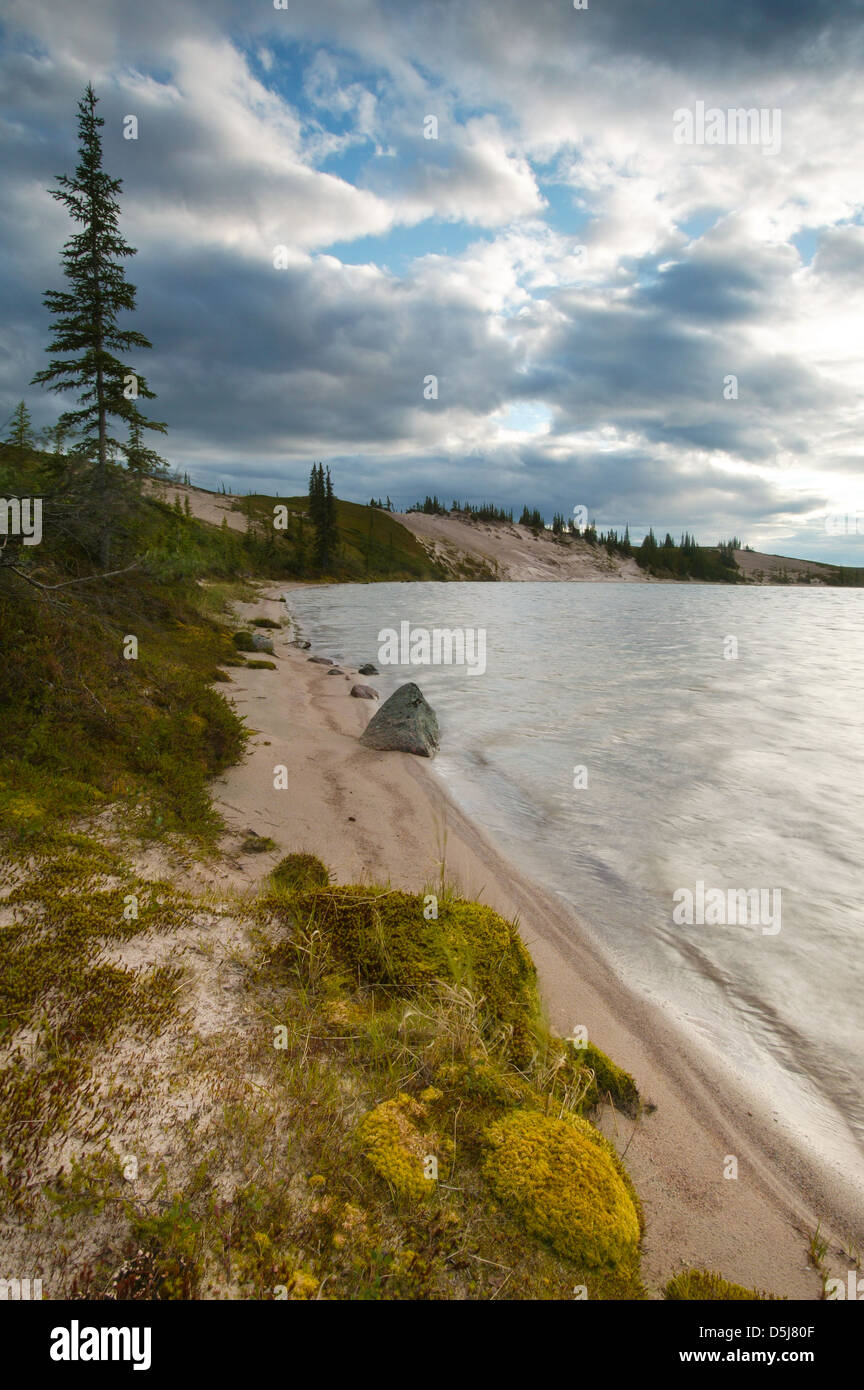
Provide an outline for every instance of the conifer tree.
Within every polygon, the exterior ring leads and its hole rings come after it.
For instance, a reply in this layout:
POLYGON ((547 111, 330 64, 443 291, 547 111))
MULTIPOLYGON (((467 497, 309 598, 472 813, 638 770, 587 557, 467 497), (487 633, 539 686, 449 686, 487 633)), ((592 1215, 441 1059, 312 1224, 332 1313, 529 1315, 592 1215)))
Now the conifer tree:
POLYGON ((11 431, 7 443, 17 450, 23 453, 34 446, 31 417, 24 401, 21 400, 15 410, 11 420, 11 431))
POLYGON ((329 465, 326 471, 325 503, 324 513, 328 555, 328 559, 332 560, 335 555, 338 545, 335 498, 329 465))
MULTIPOLYGON (((158 453, 144 444, 142 440, 142 423, 137 419, 133 418, 129 421, 127 442, 124 447, 127 467, 139 480, 144 477, 164 474, 167 469, 167 463, 158 453)), ((184 481, 188 482, 188 475, 184 475, 184 481)))
POLYGON ((164 431, 165 424, 146 420, 136 404, 138 398, 154 398, 145 381, 115 354, 152 346, 140 332, 119 327, 118 315, 135 309, 136 288, 127 282, 123 260, 136 253, 119 232, 119 195, 123 180, 111 178, 102 168, 101 118, 96 113, 97 98, 90 83, 78 105, 79 161, 73 177, 59 176, 58 187, 49 190, 53 198, 64 205, 80 229, 64 245, 62 259, 68 290, 48 290, 43 302, 54 318, 54 337, 46 351, 57 355, 32 380, 57 392, 78 390, 79 408, 62 414, 60 425, 82 435, 82 448, 95 465, 96 478, 104 509, 100 540, 101 563, 107 565, 110 557, 111 515, 109 460, 113 449, 125 450, 125 444, 109 434, 111 416, 123 420, 127 425, 164 431))
POLYGON ((335 497, 329 468, 325 471, 322 463, 312 466, 309 484, 309 518, 314 532, 313 555, 315 566, 324 571, 331 566, 337 549, 337 540, 335 497))

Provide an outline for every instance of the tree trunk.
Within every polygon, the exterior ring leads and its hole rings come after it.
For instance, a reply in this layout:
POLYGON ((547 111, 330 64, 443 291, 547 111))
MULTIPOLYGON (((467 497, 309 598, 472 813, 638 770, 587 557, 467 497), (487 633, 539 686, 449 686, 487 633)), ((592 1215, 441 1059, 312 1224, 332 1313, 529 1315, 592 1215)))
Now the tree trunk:
POLYGON ((96 381, 98 420, 98 451, 97 476, 105 510, 99 540, 99 556, 102 567, 108 570, 111 560, 111 527, 108 519, 109 509, 107 494, 107 443, 106 412, 103 369, 101 359, 103 343, 102 316, 99 306, 99 278, 97 270, 95 278, 95 296, 97 307, 97 366, 96 381))

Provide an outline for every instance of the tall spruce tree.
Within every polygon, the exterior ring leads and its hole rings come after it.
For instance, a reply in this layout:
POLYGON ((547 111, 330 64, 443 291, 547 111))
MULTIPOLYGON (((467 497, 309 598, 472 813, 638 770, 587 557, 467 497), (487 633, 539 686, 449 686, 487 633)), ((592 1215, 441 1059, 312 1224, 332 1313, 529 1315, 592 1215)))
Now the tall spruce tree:
POLYGON ((100 557, 104 566, 109 564, 112 524, 110 457, 114 449, 127 453, 127 444, 109 434, 109 417, 120 418, 130 430, 146 428, 164 432, 166 424, 147 420, 137 407, 137 398, 155 398, 145 379, 114 354, 152 346, 142 333, 118 326, 118 314, 135 309, 136 288, 126 281, 123 260, 137 253, 120 234, 118 197, 123 180, 111 178, 102 168, 101 118, 96 113, 97 99, 90 83, 78 105, 79 160, 74 177, 58 176, 58 187, 48 192, 66 207, 73 221, 82 227, 64 245, 62 259, 68 290, 46 292, 43 302, 55 319, 54 336, 46 351, 58 355, 32 381, 57 392, 78 391, 79 409, 63 413, 59 424, 81 435, 82 448, 95 465, 96 479, 104 510, 99 540, 100 557))
POLYGON ((326 570, 331 566, 335 557, 337 541, 335 498, 329 467, 325 472, 322 462, 312 466, 309 483, 309 516, 313 529, 313 561, 318 570, 326 570))

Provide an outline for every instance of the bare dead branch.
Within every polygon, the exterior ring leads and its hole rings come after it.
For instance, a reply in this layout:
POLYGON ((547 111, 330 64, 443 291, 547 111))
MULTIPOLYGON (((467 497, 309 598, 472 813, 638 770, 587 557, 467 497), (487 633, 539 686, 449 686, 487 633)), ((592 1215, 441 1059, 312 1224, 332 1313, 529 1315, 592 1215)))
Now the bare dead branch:
POLYGON ((122 569, 102 573, 69 580, 54 584, 47 585, 35 580, 26 573, 11 565, 4 566, 4 568, 17 575, 33 586, 42 591, 51 591, 64 588, 73 585, 105 579, 127 573, 140 567, 137 561, 122 569))

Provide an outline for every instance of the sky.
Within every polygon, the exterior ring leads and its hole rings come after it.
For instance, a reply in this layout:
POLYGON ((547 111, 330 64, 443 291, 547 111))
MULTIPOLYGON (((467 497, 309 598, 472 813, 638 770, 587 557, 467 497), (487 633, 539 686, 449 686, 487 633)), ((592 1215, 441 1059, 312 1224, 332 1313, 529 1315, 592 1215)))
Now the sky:
POLYGON ((864 0, 584 0, 283 0, 172 0, 5 1, 0 29, 0 286, 0 424, 23 397, 41 428, 74 402, 27 383, 45 363, 51 324, 41 296, 63 285, 58 256, 72 225, 46 190, 76 163, 76 104, 90 80, 101 102, 105 170, 123 180, 121 230, 138 252, 126 265, 139 294, 135 325, 154 345, 133 362, 159 396, 144 409, 170 429, 148 440, 198 485, 291 494, 305 490, 312 461, 330 465, 338 495, 360 501, 388 494, 402 508, 429 494, 569 514, 582 505, 601 527, 693 531, 707 544, 735 534, 758 549, 864 566, 864 332, 864 0))

